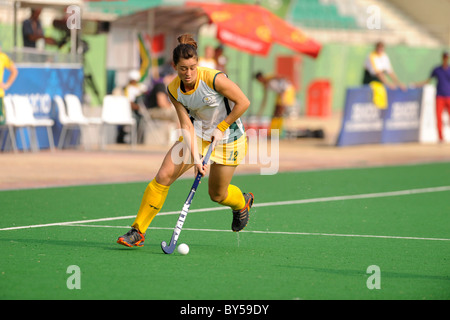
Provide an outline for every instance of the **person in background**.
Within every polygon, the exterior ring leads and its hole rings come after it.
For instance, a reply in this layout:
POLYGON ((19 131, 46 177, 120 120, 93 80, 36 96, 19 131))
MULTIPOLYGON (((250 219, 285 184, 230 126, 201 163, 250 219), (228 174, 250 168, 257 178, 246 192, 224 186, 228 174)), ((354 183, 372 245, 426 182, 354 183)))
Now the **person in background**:
POLYGON ((256 80, 263 85, 263 98, 260 109, 258 113, 258 117, 262 117, 266 106, 268 90, 274 91, 277 95, 274 110, 272 116, 269 132, 269 134, 271 129, 278 130, 283 130, 283 118, 285 115, 287 110, 295 105, 296 91, 294 85, 290 81, 283 77, 277 76, 266 76, 259 72, 255 75, 256 80))
MULTIPOLYGON (((138 103, 137 99, 143 95, 147 89, 145 85, 139 82, 141 78, 140 71, 136 70, 129 71, 129 82, 125 87, 123 91, 124 95, 129 99, 131 106, 133 117, 135 118, 137 125, 137 129, 139 132, 140 121, 142 117, 138 103)), ((118 133, 116 141, 118 143, 125 143, 124 139, 127 133, 124 126, 120 125, 122 126, 118 126, 118 133)), ((142 143, 142 140, 137 142, 142 143)))
POLYGON ((3 110, 3 99, 5 95, 5 91, 9 89, 14 82, 18 75, 18 71, 14 63, 6 54, 2 52, 1 43, 0 46, 0 124, 4 124, 5 120, 5 114, 3 110), (4 69, 10 70, 10 74, 6 82, 3 81, 4 75, 4 69))
POLYGON ((226 70, 227 58, 224 54, 224 49, 223 45, 220 45, 216 47, 215 52, 215 59, 217 67, 217 70, 221 71, 225 73, 226 73, 226 70))
POLYGON ((450 117, 450 75, 449 56, 449 52, 445 51, 442 55, 442 61, 441 65, 435 67, 432 71, 428 79, 415 85, 422 86, 429 83, 434 77, 437 81, 436 94, 436 111, 437 127, 439 138, 439 143, 444 141, 443 129, 443 125, 442 116, 445 109, 450 117))
POLYGON ((31 8, 31 14, 30 18, 23 21, 22 27, 23 43, 24 47, 36 48, 36 44, 39 39, 43 39, 46 44, 55 45, 58 43, 54 39, 49 37, 45 37, 39 18, 42 10, 41 8, 31 8))
POLYGON ((170 71, 168 68, 162 75, 162 81, 157 82, 144 98, 144 103, 147 109, 150 116, 155 119, 161 120, 165 120, 173 122, 177 124, 179 123, 177 114, 175 109, 169 98, 167 87, 173 79, 175 79, 177 75, 174 69, 170 67, 170 71))
POLYGON ((374 51, 370 53, 365 62, 364 71, 363 84, 368 85, 374 81, 380 82, 387 87, 391 89, 401 88, 402 90, 406 90, 406 86, 400 82, 392 67, 390 60, 388 56, 384 51, 385 47, 383 42, 377 42, 374 51))
POLYGON ((208 46, 205 47, 205 56, 199 58, 198 66, 202 67, 206 67, 212 69, 217 69, 217 64, 215 58, 215 51, 213 47, 208 45, 208 46))

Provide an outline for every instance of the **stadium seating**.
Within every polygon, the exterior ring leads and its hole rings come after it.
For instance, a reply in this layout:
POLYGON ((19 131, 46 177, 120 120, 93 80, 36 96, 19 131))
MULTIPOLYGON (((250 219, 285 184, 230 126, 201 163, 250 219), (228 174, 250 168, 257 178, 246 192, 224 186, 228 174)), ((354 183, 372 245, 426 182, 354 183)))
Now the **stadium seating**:
POLYGON ((330 2, 329 4, 324 4, 318 0, 304 0, 300 1, 295 1, 291 13, 293 23, 301 25, 308 28, 331 29, 357 29, 359 28, 354 17, 341 15, 335 5, 330 2))
POLYGON ((100 138, 101 140, 101 148, 104 149, 105 139, 104 135, 106 134, 105 130, 106 125, 126 125, 131 126, 131 147, 134 148, 137 142, 136 121, 133 117, 130 102, 127 97, 122 96, 106 95, 103 100, 102 113, 102 122, 100 138))
MULTIPOLYGON (((6 96, 5 98, 4 96, 4 107, 6 119, 5 120, 5 124, 0 126, 2 127, 6 127, 7 129, 6 135, 10 138, 11 144, 12 147, 14 152, 17 152, 17 146, 15 138, 15 128, 20 127, 22 126, 17 122, 15 117, 13 105, 10 96, 6 96)), ((5 138, 2 133, 0 137, 1 137, 0 141, 1 141, 3 147, 3 143, 5 138)))
POLYGON ((440 45, 440 41, 413 18, 401 11, 398 7, 387 0, 301 0, 293 2, 287 20, 301 28, 305 28, 312 37, 323 43, 334 42, 338 39, 340 43, 372 44, 381 39, 388 45, 403 44, 415 46, 435 47, 440 45), (371 17, 376 15, 377 9, 379 13, 377 27, 371 27, 371 17))
POLYGON ((97 126, 97 129, 102 123, 102 119, 99 117, 86 117, 83 112, 82 104, 80 100, 77 95, 71 94, 66 94, 64 97, 65 105, 66 103, 68 119, 72 122, 76 123, 79 127, 81 132, 81 141, 84 146, 85 150, 88 150, 94 139, 94 136, 90 130, 90 126, 97 126))
POLYGON ((61 150, 64 146, 65 140, 67 132, 70 129, 75 129, 80 128, 81 130, 81 125, 84 124, 70 119, 67 114, 66 107, 66 106, 62 97, 58 95, 57 94, 54 98, 58 112, 58 118, 59 122, 62 126, 62 129, 59 138, 57 146, 61 150))
POLYGON ((67 112, 68 118, 72 121, 77 123, 80 125, 100 125, 102 122, 101 118, 92 117, 92 118, 84 116, 81 102, 77 96, 73 94, 65 94, 64 98, 67 108, 67 112))
POLYGON ((36 127, 45 127, 47 130, 47 134, 49 146, 52 151, 54 151, 54 142, 52 130, 52 126, 54 125, 54 121, 51 119, 38 119, 34 117, 33 107, 30 102, 27 96, 13 95, 12 99, 14 107, 14 111, 17 122, 22 125, 30 128, 33 135, 34 139, 30 137, 30 144, 34 152, 35 151, 39 150, 38 141, 36 131, 36 127))

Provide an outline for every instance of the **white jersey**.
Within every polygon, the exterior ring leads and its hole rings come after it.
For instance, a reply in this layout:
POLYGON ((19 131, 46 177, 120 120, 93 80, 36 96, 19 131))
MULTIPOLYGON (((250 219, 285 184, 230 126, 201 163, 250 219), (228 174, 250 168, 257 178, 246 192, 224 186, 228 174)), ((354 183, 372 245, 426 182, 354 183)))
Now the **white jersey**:
MULTIPOLYGON (((183 83, 178 76, 169 84, 168 89, 169 94, 177 101, 181 103, 187 110, 194 124, 196 135, 207 141, 211 141, 211 136, 218 124, 224 120, 234 107, 234 103, 219 93, 215 89, 215 78, 223 72, 203 67, 197 67, 197 80, 194 89, 185 92, 183 83)), ((236 140, 244 134, 245 130, 240 119, 237 119, 224 133, 224 137, 221 143, 228 143, 236 140)))
POLYGON ((376 52, 372 52, 366 59, 365 64, 365 68, 370 74, 375 75, 379 72, 383 73, 386 72, 392 72, 392 68, 389 57, 388 57, 386 53, 377 54, 376 52))
POLYGON ((289 88, 290 84, 287 80, 282 78, 278 79, 277 78, 273 78, 268 81, 267 86, 270 89, 274 91, 278 94, 282 94, 283 93, 289 88))

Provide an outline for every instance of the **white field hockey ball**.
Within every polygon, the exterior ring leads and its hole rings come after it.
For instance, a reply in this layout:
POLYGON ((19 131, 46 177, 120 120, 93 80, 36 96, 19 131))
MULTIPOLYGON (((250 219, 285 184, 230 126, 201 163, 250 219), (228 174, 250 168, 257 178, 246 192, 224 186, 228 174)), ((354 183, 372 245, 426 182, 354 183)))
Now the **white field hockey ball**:
POLYGON ((189 246, 187 244, 183 243, 179 245, 177 249, 179 253, 183 255, 187 255, 189 252, 189 246))

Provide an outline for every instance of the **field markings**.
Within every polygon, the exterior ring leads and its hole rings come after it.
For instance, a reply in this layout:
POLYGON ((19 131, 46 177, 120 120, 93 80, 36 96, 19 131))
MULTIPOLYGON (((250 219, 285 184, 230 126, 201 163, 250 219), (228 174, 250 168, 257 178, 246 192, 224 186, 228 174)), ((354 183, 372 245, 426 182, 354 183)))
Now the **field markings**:
MULTIPOLYGON (((339 196, 316 198, 308 199, 259 203, 255 203, 253 207, 265 207, 276 206, 295 205, 326 202, 352 200, 376 198, 399 196, 440 192, 450 191, 450 186, 435 187, 376 193, 339 196)), ((58 226, 76 226, 103 227, 122 228, 114 226, 105 226, 85 225, 88 223, 112 221, 131 219, 135 218, 135 215, 128 215, 130 216, 113 217, 85 220, 64 222, 45 224, 0 228, 0 231, 4 231, 25 229, 58 226)), ((443 241, 450 241, 450 239, 434 238, 409 237, 389 236, 365 235, 332 234, 322 233, 287 232, 268 231, 244 231, 250 233, 280 234, 293 235, 309 235, 324 236, 347 237, 385 238, 392 239, 428 240, 443 241)), ((229 210, 229 207, 215 207, 199 209, 195 209, 188 211, 191 213, 205 212, 225 210, 229 210)), ((202 229, 191 229, 187 228, 182 230, 201 231, 232 232, 228 230, 202 229)), ((181 211, 171 211, 159 213, 158 216, 171 215, 179 214, 181 211)), ((158 229, 171 230, 174 228, 160 228, 158 229)))
MULTIPOLYGON (((435 238, 400 236, 374 235, 341 234, 329 233, 319 233, 297 232, 267 231, 248 230, 244 230, 239 232, 242 233, 265 234, 288 235, 311 236, 345 237, 366 238, 395 239, 410 240, 446 241, 450 241, 450 239, 444 238, 435 238)), ((120 226, 98 225, 74 224, 65 224, 65 226, 76 227, 104 228, 109 228, 130 229, 130 226, 120 226)), ((187 228, 183 228, 183 231, 213 232, 220 232, 233 233, 233 230, 209 229, 187 228)), ((173 231, 174 228, 160 227, 149 227, 149 230, 169 230, 173 231)))

